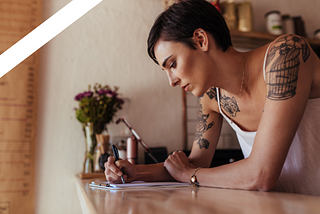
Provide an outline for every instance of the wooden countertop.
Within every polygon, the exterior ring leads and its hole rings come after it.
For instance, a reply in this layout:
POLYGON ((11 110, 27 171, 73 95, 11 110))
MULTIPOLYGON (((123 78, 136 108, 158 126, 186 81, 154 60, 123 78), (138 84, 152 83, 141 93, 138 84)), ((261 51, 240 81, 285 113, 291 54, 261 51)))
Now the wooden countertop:
POLYGON ((88 185, 93 181, 97 181, 97 179, 88 179, 82 180, 77 178, 77 185, 78 193, 83 213, 98 214, 98 213, 123 214, 129 213, 132 214, 148 213, 157 214, 184 214, 188 213, 203 214, 211 213, 228 214, 237 214, 241 213, 252 214, 276 213, 283 214, 287 213, 290 214, 294 213, 305 214, 320 213, 320 197, 284 193, 235 190, 200 187, 159 188, 153 188, 141 190, 122 190, 112 191, 92 188, 88 185))

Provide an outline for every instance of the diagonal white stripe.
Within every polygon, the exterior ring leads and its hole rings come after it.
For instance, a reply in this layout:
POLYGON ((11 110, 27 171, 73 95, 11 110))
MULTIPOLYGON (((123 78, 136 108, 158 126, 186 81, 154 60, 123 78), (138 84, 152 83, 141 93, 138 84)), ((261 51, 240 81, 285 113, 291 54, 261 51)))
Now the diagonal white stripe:
POLYGON ((15 67, 24 60, 48 42, 65 29, 101 2, 104 0, 72 0, 71 2, 61 9, 27 35, 20 40, 6 51, 0 55, 0 78, 15 67))

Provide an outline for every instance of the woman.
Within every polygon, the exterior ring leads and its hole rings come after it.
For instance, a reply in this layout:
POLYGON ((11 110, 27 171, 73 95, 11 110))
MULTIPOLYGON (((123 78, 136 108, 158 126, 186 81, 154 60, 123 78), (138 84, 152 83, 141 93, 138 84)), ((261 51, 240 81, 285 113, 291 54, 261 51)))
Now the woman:
POLYGON ((112 182, 120 182, 121 168, 127 181, 139 180, 154 181, 175 180, 183 182, 190 182, 204 186, 238 189, 268 191, 272 190, 320 196, 320 131, 320 114, 318 108, 320 104, 320 61, 304 39, 294 35, 284 35, 263 47, 242 54, 232 47, 229 30, 222 16, 211 4, 203 0, 186 0, 173 5, 158 17, 150 32, 148 42, 148 51, 151 58, 166 72, 171 86, 179 86, 198 97, 198 122, 195 139, 189 158, 182 152, 174 152, 164 163, 153 165, 142 165, 134 166, 124 160, 115 162, 111 156, 106 164, 106 179, 112 182), (245 159, 234 163, 213 168, 209 168, 219 138, 223 117, 228 121, 237 134, 245 159))

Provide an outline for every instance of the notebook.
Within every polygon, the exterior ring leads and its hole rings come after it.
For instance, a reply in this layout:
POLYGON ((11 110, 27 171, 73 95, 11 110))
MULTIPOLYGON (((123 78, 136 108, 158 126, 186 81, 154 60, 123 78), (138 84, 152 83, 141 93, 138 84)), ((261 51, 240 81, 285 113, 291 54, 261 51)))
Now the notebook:
POLYGON ((112 190, 121 189, 126 189, 141 188, 160 187, 184 187, 192 185, 190 183, 174 182, 152 182, 136 181, 131 183, 119 184, 115 184, 107 182, 101 182, 97 181, 99 182, 91 182, 89 185, 89 186, 98 188, 107 189, 114 189, 112 190))

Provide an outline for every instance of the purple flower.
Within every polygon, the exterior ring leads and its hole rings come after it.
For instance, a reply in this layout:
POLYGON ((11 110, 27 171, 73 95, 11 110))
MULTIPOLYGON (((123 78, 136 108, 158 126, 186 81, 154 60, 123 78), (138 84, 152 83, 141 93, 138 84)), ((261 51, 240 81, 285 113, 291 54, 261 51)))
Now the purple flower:
POLYGON ((103 89, 100 90, 96 92, 100 95, 99 96, 103 95, 107 93, 107 90, 103 89))
POLYGON ((107 95, 111 95, 112 97, 116 97, 118 94, 115 92, 111 90, 107 90, 106 93, 107 95))
POLYGON ((93 92, 89 91, 88 92, 84 92, 83 95, 85 97, 91 97, 93 94, 93 92))
POLYGON ((76 94, 75 100, 79 101, 83 99, 85 97, 91 97, 93 94, 94 93, 90 91, 86 91, 88 92, 81 93, 77 95, 76 94))
POLYGON ((111 90, 108 90, 102 89, 96 92, 101 96, 102 95, 106 95, 108 97, 113 98, 111 97, 116 97, 118 94, 115 92, 111 90))
POLYGON ((81 94, 76 95, 75 100, 80 101, 83 97, 83 93, 79 93, 81 94))

